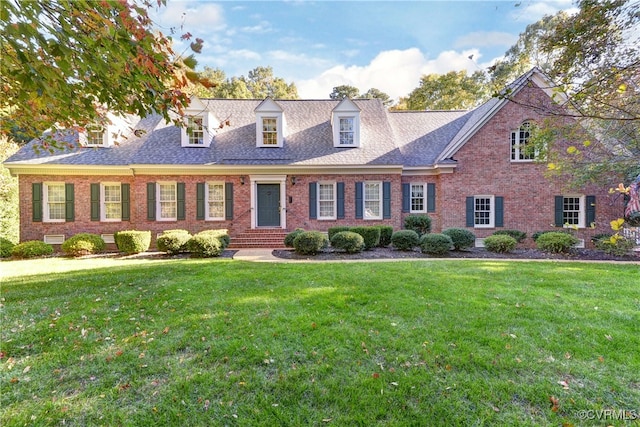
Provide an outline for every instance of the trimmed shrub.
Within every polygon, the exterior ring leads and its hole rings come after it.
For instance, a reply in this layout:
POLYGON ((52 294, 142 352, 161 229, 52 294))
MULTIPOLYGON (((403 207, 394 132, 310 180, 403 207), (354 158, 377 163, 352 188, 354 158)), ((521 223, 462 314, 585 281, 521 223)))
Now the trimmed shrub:
POLYGON ((423 235, 420 239, 420 246, 423 253, 440 256, 445 254, 449 252, 453 245, 452 239, 447 235, 437 233, 433 234, 427 234, 423 235))
POLYGON ((174 233, 185 234, 189 234, 190 236, 190 232, 188 230, 180 229, 172 229, 168 230, 165 230, 161 233, 164 234, 170 234, 174 233))
POLYGON ((493 235, 507 235, 513 237, 518 243, 522 243, 526 238, 526 233, 518 230, 499 230, 495 232, 494 231, 493 235))
POLYGON ((210 235, 219 239, 223 245, 223 249, 226 249, 229 245, 231 240, 227 229, 214 229, 210 230, 205 230, 198 233, 195 235, 210 235))
POLYGON ((365 246, 364 238, 360 234, 350 231, 343 231, 334 234, 332 238, 330 239, 331 245, 335 248, 344 250, 348 253, 355 253, 360 252, 364 250, 365 246))
POLYGON ((187 247, 192 257, 198 257, 202 258, 219 256, 224 250, 224 244, 221 239, 222 238, 217 237, 212 233, 205 231, 206 232, 201 232, 191 237, 187 243, 187 247))
POLYGON ((183 232, 183 230, 170 230, 165 232, 160 236, 158 237, 156 242, 158 250, 171 255, 187 251, 187 242, 193 237, 187 232, 183 232))
POLYGON ((409 215, 405 217, 404 222, 404 228, 415 231, 420 236, 431 232, 431 225, 432 221, 429 215, 424 214, 422 215, 409 215))
POLYGON ((105 243, 100 235, 88 233, 79 233, 66 240, 61 246, 62 251, 67 255, 76 257, 86 255, 102 252, 105 248, 105 243))
POLYGON ((330 241, 334 235, 340 232, 347 231, 351 231, 352 227, 348 226, 333 226, 335 227, 330 227, 328 230, 328 237, 330 241))
POLYGON ((536 241, 536 244, 538 248, 546 252, 557 253, 567 253, 579 240, 572 235, 564 232, 548 232, 540 235, 536 241))
POLYGON ((114 240, 119 251, 128 254, 135 254, 147 251, 149 249, 151 241, 151 232, 149 231, 126 230, 114 233, 114 240))
POLYGON ((441 233, 448 236, 451 238, 455 250, 460 250, 468 248, 474 247, 476 238, 475 234, 468 230, 460 228, 451 228, 446 230, 441 233))
POLYGON ((415 247, 419 245, 420 237, 415 231, 411 230, 401 230, 394 232, 391 238, 391 243, 393 247, 399 250, 404 251, 410 251, 415 247))
POLYGON ((12 250, 12 255, 17 258, 32 258, 49 255, 53 254, 53 246, 42 241, 33 240, 35 241, 28 241, 20 243, 14 246, 12 250))
POLYGON ((0 238, 0 258, 6 258, 11 256, 13 247, 16 245, 11 241, 5 238, 1 237, 0 238))
POLYGON ((376 226, 360 226, 356 227, 351 227, 349 231, 359 234, 363 237, 366 250, 369 250, 379 245, 380 237, 381 233, 380 229, 376 226))
POLYGON ((571 236, 571 231, 570 231, 566 229, 560 229, 556 230, 539 231, 532 234, 532 240, 537 241, 539 237, 545 234, 550 233, 559 233, 570 234, 571 236))
POLYGON ((489 236, 484 239, 484 245, 486 250, 491 252, 500 253, 508 253, 514 250, 517 245, 517 240, 513 237, 507 234, 500 234, 494 233, 493 235, 489 236))
POLYGON ((297 253, 305 255, 313 255, 327 248, 329 241, 327 235, 318 231, 305 231, 298 234, 294 240, 294 248, 297 253))
POLYGON ((285 236, 284 243, 285 247, 293 248, 294 246, 294 241, 297 236, 301 233, 305 231, 304 229, 300 228, 296 228, 295 230, 289 233, 285 236))
POLYGON ((393 234, 393 228, 392 226, 382 225, 375 226, 380 229, 380 240, 378 246, 381 247, 386 247, 390 245, 391 243, 391 238, 393 234))

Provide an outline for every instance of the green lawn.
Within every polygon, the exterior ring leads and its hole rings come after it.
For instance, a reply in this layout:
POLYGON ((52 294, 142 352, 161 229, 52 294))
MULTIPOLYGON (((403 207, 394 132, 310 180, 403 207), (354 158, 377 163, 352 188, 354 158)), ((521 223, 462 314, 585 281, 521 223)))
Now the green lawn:
POLYGON ((640 414, 640 265, 534 262, 456 261, 413 261, 386 263, 266 264, 228 260, 134 260, 100 259, 74 260, 57 258, 42 260, 1 262, 0 425, 116 425, 363 426, 378 425, 419 426, 520 425, 639 425, 630 419, 640 414))

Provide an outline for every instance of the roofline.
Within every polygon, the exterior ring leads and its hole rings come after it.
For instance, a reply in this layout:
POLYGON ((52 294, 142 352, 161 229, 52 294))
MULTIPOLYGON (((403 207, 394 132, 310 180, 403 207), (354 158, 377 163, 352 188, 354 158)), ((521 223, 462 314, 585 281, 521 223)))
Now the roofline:
POLYGON ((15 163, 4 163, 3 165, 8 169, 12 176, 25 175, 43 175, 60 174, 77 176, 82 175, 108 175, 112 176, 123 175, 133 175, 132 169, 127 165, 107 166, 109 165, 78 165, 56 164, 37 164, 15 163))

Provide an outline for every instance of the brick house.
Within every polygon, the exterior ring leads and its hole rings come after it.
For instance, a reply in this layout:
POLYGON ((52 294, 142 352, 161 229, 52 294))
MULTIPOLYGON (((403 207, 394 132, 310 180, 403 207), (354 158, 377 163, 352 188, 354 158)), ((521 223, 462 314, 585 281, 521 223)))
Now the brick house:
POLYGON ((544 76, 535 68, 510 85, 513 101, 495 98, 471 111, 387 111, 379 100, 259 100, 193 99, 185 118, 187 126, 182 128, 166 123, 158 115, 141 119, 112 117, 110 125, 61 136, 71 147, 51 153, 34 149, 39 143, 33 140, 4 163, 19 179, 21 240, 43 240, 57 244, 80 231, 101 234, 108 242, 115 231, 128 229, 151 230, 153 236, 167 229, 187 229, 193 233, 210 228, 227 228, 236 242, 243 238, 255 239, 264 230, 290 230, 297 228, 326 231, 331 226, 386 224, 401 229, 405 215, 424 212, 433 218, 433 232, 452 227, 466 227, 481 238, 501 229, 516 229, 531 233, 571 224, 588 246, 591 235, 610 231, 609 220, 621 216, 623 202, 609 198, 607 185, 568 192, 542 176, 546 166, 535 161, 535 154, 526 149, 529 126, 545 119, 540 110, 527 107, 533 101, 554 109, 544 76))

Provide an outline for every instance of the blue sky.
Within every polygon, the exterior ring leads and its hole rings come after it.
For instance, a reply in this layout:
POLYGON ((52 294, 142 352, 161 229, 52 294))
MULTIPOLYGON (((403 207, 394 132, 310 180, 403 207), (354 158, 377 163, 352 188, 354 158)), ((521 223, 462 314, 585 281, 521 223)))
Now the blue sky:
MULTIPOLYGON (((296 84, 300 98, 327 99, 334 86, 346 84, 358 87, 362 93, 375 86, 395 99, 406 95, 417 86, 421 75, 459 70, 474 71, 488 66, 512 46, 528 24, 561 10, 575 10, 571 0, 545 1, 385 1, 194 1, 168 0, 166 7, 160 9, 154 20, 164 33, 175 27, 177 36, 187 31, 205 41, 202 54, 198 55, 199 68, 206 66, 223 69, 228 77, 245 75, 257 66, 272 66, 275 75, 296 84)), ((175 49, 181 52, 184 46, 177 40, 175 49)))

